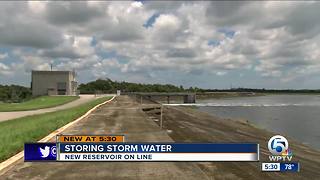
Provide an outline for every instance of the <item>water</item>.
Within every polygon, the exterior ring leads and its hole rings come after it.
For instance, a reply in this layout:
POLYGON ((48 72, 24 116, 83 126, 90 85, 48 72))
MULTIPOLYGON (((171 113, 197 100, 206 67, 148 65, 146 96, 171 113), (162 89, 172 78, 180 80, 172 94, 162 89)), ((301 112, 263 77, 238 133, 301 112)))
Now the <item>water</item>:
POLYGON ((320 150, 320 96, 316 95, 269 95, 267 96, 247 97, 243 97, 220 99, 197 100, 199 110, 216 115, 221 117, 239 119, 245 119, 259 127, 286 136, 291 137, 305 144, 320 150))

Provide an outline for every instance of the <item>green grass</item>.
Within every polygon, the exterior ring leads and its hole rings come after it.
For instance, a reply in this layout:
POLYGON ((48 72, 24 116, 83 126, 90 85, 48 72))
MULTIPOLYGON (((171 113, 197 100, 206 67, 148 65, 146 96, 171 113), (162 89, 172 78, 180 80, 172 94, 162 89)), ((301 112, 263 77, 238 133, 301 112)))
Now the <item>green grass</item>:
POLYGON ((20 103, 0 103, 0 112, 17 111, 19 111, 32 110, 45 108, 52 107, 64 104, 75 100, 79 98, 78 96, 42 96, 20 103))
POLYGON ((85 104, 75 107, 63 110, 37 115, 29 116, 3 122, 0 122, 0 162, 5 160, 22 150, 25 142, 35 142, 41 139, 55 130, 74 120, 84 114, 96 105, 101 103, 111 98, 112 97, 103 97, 85 104))

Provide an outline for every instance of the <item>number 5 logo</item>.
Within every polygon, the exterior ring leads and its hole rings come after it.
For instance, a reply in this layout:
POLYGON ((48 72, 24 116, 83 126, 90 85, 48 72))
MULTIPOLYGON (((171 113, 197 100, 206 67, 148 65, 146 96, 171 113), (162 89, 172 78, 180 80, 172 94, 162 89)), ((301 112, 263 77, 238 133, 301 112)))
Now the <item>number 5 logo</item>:
POLYGON ((282 136, 278 135, 271 137, 268 143, 268 148, 270 152, 274 155, 280 155, 288 149, 288 142, 286 138, 282 136))

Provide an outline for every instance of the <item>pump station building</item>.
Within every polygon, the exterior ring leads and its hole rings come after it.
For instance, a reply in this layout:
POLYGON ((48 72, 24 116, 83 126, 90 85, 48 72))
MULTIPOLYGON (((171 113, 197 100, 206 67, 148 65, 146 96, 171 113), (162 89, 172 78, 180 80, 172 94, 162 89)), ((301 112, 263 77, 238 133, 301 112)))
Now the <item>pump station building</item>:
POLYGON ((50 95, 77 95, 77 83, 75 77, 76 75, 74 71, 37 71, 33 70, 32 73, 32 83, 31 81, 32 94, 33 96, 50 95))

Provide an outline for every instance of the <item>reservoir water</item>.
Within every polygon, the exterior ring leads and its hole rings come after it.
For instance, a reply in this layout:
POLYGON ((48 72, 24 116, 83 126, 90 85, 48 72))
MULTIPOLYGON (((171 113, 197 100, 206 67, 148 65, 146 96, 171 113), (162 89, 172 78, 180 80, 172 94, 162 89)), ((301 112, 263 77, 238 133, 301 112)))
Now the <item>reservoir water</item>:
POLYGON ((215 99, 197 100, 199 110, 218 116, 226 118, 245 119, 260 128, 293 138, 307 145, 315 148, 319 150, 320 148, 320 95, 268 95, 266 96, 246 97, 242 97, 219 99, 215 99))

